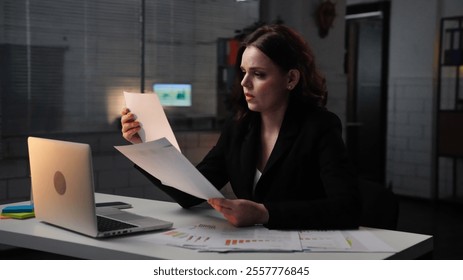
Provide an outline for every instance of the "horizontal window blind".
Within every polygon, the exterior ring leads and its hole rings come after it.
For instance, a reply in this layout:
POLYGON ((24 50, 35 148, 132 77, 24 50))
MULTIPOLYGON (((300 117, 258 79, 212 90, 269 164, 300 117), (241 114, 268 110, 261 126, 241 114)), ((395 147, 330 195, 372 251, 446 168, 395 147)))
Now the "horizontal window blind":
POLYGON ((86 131, 107 130, 109 121, 107 112, 108 90, 124 76, 129 82, 129 86, 135 86, 138 82, 140 71, 140 0, 108 0, 80 1, 62 0, 58 1, 46 0, 36 1, 12 0, 3 2, 3 39, 1 43, 2 69, 2 136, 17 135, 25 135, 33 133, 86 131))
POLYGON ((111 131, 117 129, 119 113, 124 104, 122 90, 139 91, 142 71, 142 58, 145 64, 144 88, 149 92, 155 82, 188 83, 193 84, 193 107, 185 108, 182 114, 215 114, 216 76, 217 60, 216 55, 217 39, 221 37, 232 37, 235 31, 258 20, 258 1, 240 3, 229 0, 188 0, 156 1, 146 0, 144 7, 145 22, 142 22, 142 0, 1 0, 0 5, 0 86, 1 94, 0 123, 1 137, 48 133, 88 132, 111 131), (142 36, 142 23, 145 27, 145 37, 142 36), (142 42, 146 51, 142 53, 142 42))

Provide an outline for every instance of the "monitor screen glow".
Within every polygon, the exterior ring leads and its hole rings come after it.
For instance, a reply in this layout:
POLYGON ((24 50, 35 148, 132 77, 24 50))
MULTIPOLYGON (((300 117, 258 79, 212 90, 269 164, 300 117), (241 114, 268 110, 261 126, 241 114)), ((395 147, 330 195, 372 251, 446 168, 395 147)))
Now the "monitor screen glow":
POLYGON ((158 95, 160 102, 163 106, 186 107, 191 106, 191 93, 192 89, 191 84, 175 84, 155 83, 153 87, 154 92, 158 95))

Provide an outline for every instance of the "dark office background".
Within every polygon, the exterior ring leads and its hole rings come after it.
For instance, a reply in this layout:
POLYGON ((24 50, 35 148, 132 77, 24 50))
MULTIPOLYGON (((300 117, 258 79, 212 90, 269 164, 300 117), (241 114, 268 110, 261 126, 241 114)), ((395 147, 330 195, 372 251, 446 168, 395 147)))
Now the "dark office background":
MULTIPOLYGON (((461 23, 448 21, 441 31, 442 18, 463 16, 463 2, 459 0, 398 0, 382 1, 360 0, 336 0, 336 18, 326 37, 319 37, 316 13, 321 0, 260 1, 210 0, 187 1, 105 0, 78 1, 66 0, 0 0, 0 204, 29 199, 30 185, 26 137, 32 135, 89 143, 94 154, 96 188, 98 192, 165 200, 169 199, 138 174, 127 159, 116 152, 112 146, 125 143, 119 134, 119 113, 124 104, 122 91, 151 92, 153 83, 191 83, 193 90, 191 107, 165 108, 183 152, 192 163, 197 163, 216 141, 222 118, 226 115, 230 76, 228 60, 231 45, 235 37, 260 22, 282 21, 302 33, 314 50, 319 65, 327 78, 329 94, 328 108, 340 116, 349 153, 361 177, 394 191, 401 203, 397 230, 435 235, 434 258, 443 259, 463 258, 463 243, 459 241, 463 233, 462 211, 463 173, 462 154, 442 153, 438 145, 443 140, 456 139, 463 126, 459 118, 448 130, 438 113, 461 110, 461 63, 442 66, 445 50, 462 47, 450 44, 450 34, 456 35, 454 42, 462 41, 461 23)), ((7 257, 35 257, 37 252, 24 250, 8 251, 7 257)))

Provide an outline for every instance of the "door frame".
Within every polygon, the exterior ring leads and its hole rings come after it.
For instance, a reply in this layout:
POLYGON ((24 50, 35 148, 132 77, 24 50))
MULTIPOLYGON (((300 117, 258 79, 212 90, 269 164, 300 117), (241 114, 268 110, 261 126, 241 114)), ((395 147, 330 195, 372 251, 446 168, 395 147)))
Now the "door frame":
MULTIPOLYGON (((381 74, 381 90, 380 94, 381 110, 379 123, 382 127, 379 146, 381 150, 380 155, 380 164, 379 177, 374 180, 385 185, 386 177, 387 142, 388 90, 388 75, 389 51, 390 1, 383 2, 349 5, 346 8, 346 20, 345 45, 346 49, 345 68, 345 72, 348 80, 346 110, 347 114, 346 125, 346 136, 352 128, 361 125, 356 118, 356 95, 355 91, 357 86, 356 83, 356 63, 352 63, 352 57, 348 54, 349 46, 349 26, 348 21, 358 19, 381 16, 383 22, 382 39, 381 74)), ((358 175, 362 178, 362 173, 358 175)))

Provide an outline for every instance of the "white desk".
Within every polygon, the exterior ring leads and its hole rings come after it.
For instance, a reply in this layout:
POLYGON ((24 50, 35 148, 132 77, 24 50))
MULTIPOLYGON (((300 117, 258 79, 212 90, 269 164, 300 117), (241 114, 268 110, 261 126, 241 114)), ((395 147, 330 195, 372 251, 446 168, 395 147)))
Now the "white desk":
MULTIPOLYGON (((95 239, 65 230, 39 222, 35 219, 21 220, 6 219, 8 220, 0 220, 0 243, 13 246, 27 248, 85 259, 203 259, 255 259, 259 260, 270 259, 309 259, 334 260, 351 259, 357 260, 368 259, 416 259, 431 253, 433 249, 433 236, 378 229, 370 229, 373 233, 394 248, 397 249, 397 253, 387 253, 317 252, 247 253, 243 252, 221 253, 209 253, 163 245, 152 244, 142 240, 141 235, 131 235, 122 237, 103 239, 95 239)), ((96 194, 96 202, 121 201, 131 203, 134 207, 127 211, 132 211, 138 214, 150 216, 174 222, 174 227, 181 227, 210 222, 225 222, 218 213, 211 209, 200 209, 186 210, 174 203, 102 194, 96 194)), ((0 205, 1 209, 7 205, 0 205)))

